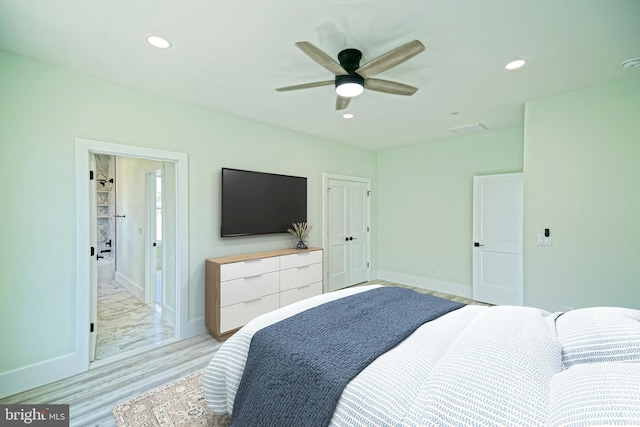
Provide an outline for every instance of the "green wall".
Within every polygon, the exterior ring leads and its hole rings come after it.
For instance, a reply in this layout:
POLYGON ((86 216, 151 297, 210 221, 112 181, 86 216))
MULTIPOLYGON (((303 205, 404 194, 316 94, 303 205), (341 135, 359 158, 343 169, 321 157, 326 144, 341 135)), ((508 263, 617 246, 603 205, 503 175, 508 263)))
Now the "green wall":
POLYGON ((522 171, 523 143, 523 128, 512 129, 450 139, 378 152, 377 255, 379 278, 401 279, 406 283, 471 295, 472 280, 472 176, 522 171), (437 273, 432 272, 435 265, 437 273))
POLYGON ((305 176, 309 179, 309 222, 315 226, 309 242, 316 247, 322 245, 322 172, 372 178, 373 194, 373 265, 381 276, 402 278, 405 283, 450 289, 470 296, 472 279, 472 176, 524 171, 525 187, 525 304, 553 310, 591 305, 621 305, 640 308, 640 144, 637 122, 640 115, 640 77, 527 103, 523 127, 381 151, 377 153, 278 128, 137 90, 0 51, 0 197, 2 217, 0 224, 0 343, 11 351, 0 351, 0 374, 72 353, 75 345, 75 184, 74 141, 76 137, 188 153, 189 164, 189 320, 204 315, 204 258, 287 247, 291 243, 286 235, 225 239, 219 237, 220 168, 229 167, 305 176), (535 236, 550 227, 553 247, 537 247, 535 236))
POLYGON ((375 181, 376 153, 263 124, 141 91, 52 65, 0 51, 0 194, 2 218, 0 222, 0 318, 2 347, 11 351, 0 351, 0 374, 75 352, 76 259, 75 238, 75 137, 188 153, 189 159, 189 320, 204 316, 204 260, 210 257, 288 247, 291 243, 285 235, 221 240, 219 236, 219 183, 221 167, 232 167, 308 177, 308 220, 315 226, 310 238, 311 245, 321 246, 322 172, 368 177, 375 181))
POLYGON ((138 288, 138 292, 144 294, 145 288, 145 275, 146 271, 145 264, 145 240, 150 239, 146 235, 146 174, 162 167, 162 162, 144 159, 125 157, 118 157, 116 161, 116 174, 115 179, 117 184, 116 198, 117 214, 126 216, 116 220, 116 232, 117 242, 116 263, 118 272, 130 285, 138 288), (138 229, 144 230, 141 234, 138 229))
POLYGON ((564 310, 564 306, 579 307, 605 305, 640 308, 640 77, 563 94, 529 103, 525 107, 524 162, 525 213, 524 256, 525 304, 553 310, 564 310), (554 245, 548 247, 538 246, 535 237, 549 227, 554 245))

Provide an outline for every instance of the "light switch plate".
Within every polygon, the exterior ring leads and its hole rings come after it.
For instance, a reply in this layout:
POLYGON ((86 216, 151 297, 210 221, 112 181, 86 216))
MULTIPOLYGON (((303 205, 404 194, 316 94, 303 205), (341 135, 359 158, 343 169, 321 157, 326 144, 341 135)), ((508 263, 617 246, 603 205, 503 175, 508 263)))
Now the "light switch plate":
POLYGON ((545 236, 543 235, 545 234, 538 234, 538 238, 537 242, 539 246, 550 246, 552 245, 552 241, 551 237, 545 236))

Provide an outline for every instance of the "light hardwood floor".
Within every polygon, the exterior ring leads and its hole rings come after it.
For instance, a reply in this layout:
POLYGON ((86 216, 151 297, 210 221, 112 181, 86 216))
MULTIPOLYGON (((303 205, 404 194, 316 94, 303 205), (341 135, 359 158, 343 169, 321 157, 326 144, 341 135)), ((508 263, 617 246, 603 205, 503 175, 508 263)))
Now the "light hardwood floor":
MULTIPOLYGON (((86 427, 91 426, 116 426, 110 410, 116 405, 202 369, 206 366, 221 344, 206 333, 190 339, 170 344, 121 360, 103 364, 84 373, 0 400, 0 403, 27 403, 70 404, 70 426, 86 427)), ((470 299, 379 280, 375 280, 363 284, 377 283, 389 286, 399 286, 468 304, 488 305, 470 299)))
POLYGON ((209 335, 205 334, 193 338, 181 341, 112 363, 100 365, 99 367, 69 378, 2 399, 0 403, 70 404, 70 425, 79 427, 98 426, 116 426, 111 411, 114 406, 204 368, 221 344, 209 335))
POLYGON ((380 280, 373 280, 375 281, 366 282, 354 286, 361 286, 371 284, 381 284, 387 286, 393 286, 402 287, 414 290, 421 293, 430 294, 442 298, 466 304, 478 305, 487 306, 491 306, 491 304, 476 301, 472 299, 440 292, 428 290, 398 283, 380 280))

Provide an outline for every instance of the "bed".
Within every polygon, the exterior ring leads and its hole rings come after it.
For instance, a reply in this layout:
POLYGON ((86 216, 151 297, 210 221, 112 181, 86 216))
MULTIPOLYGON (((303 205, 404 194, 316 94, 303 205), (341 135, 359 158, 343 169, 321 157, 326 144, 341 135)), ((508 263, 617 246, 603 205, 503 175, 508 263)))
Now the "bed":
MULTIPOLYGON (((232 414, 232 425, 415 426, 506 425, 530 426, 640 425, 640 310, 606 307, 581 309, 563 313, 552 313, 529 307, 467 305, 455 308, 419 326, 397 344, 377 356, 344 385, 326 423, 319 424, 300 421, 319 409, 316 400, 305 398, 304 406, 290 406, 292 401, 299 400, 299 392, 277 391, 240 400, 246 393, 246 384, 262 384, 267 382, 265 375, 242 375, 269 358, 268 351, 252 349, 252 339, 285 322, 291 322, 306 313, 346 301, 364 297, 382 286, 370 285, 328 293, 293 304, 254 319, 234 335, 216 352, 206 370, 203 381, 207 405, 214 414, 232 414), (275 412, 281 417, 273 422, 251 415, 240 422, 242 412, 251 410, 259 414, 275 412)), ((299 377, 287 377, 285 383, 307 381, 299 377)), ((282 364, 291 372, 295 363, 283 360, 282 364)))

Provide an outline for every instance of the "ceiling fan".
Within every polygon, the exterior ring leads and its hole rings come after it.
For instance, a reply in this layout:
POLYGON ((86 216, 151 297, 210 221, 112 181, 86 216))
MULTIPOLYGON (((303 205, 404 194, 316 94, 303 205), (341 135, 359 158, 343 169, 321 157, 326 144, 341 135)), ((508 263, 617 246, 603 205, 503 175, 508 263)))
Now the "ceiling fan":
POLYGON ((361 51, 351 48, 342 50, 338 55, 338 62, 310 43, 303 41, 295 43, 303 52, 316 62, 335 75, 335 80, 322 81, 278 88, 275 90, 280 92, 318 87, 322 86, 335 85, 337 95, 336 110, 346 109, 352 97, 360 95, 365 89, 392 94, 410 96, 416 92, 418 88, 393 81, 371 78, 374 76, 406 61, 425 50, 424 46, 419 40, 414 40, 383 54, 361 66, 360 61, 362 57, 361 51))

